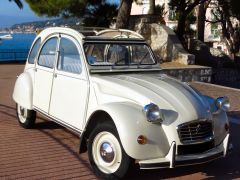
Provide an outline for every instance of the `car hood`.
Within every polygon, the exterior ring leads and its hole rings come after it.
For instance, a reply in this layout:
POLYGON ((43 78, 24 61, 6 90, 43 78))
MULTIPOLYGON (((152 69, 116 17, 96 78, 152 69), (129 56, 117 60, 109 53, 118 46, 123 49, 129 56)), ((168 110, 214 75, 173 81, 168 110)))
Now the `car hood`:
POLYGON ((95 75, 90 78, 92 82, 94 87, 98 103, 100 104, 118 102, 130 102, 135 103, 143 107, 147 104, 154 103, 158 105, 163 111, 165 116, 173 116, 171 121, 173 121, 180 117, 182 118, 182 123, 185 122, 198 119, 210 119, 210 114, 209 105, 202 95, 193 90, 190 86, 166 75, 153 74, 149 75, 145 74, 109 75, 95 75))

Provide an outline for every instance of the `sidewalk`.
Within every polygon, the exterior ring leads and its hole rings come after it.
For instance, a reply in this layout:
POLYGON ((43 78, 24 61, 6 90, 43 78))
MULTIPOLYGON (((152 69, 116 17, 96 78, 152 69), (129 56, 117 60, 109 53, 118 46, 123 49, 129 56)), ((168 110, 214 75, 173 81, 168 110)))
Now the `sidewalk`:
POLYGON ((197 82, 192 82, 191 84, 203 94, 206 95, 216 98, 218 97, 225 96, 229 97, 231 106, 230 111, 228 114, 236 118, 240 119, 240 89, 231 88, 217 85, 205 83, 197 82))

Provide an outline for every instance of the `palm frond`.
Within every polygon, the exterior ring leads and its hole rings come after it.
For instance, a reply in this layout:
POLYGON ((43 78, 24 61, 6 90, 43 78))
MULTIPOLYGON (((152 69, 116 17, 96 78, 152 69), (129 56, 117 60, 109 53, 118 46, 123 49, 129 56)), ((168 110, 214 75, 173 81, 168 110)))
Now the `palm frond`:
MULTIPOLYGON (((23 7, 23 2, 22 4, 21 0, 14 0, 14 1, 21 10, 23 7)), ((11 2, 13 0, 8 0, 11 2)))

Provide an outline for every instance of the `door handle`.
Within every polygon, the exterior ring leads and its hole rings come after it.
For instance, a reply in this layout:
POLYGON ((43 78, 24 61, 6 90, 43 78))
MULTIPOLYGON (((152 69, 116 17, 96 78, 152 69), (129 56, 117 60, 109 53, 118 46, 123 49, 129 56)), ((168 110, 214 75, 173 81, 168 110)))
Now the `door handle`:
POLYGON ((37 68, 35 68, 35 72, 37 72, 37 68))
POLYGON ((54 78, 57 78, 57 74, 54 74, 54 78))

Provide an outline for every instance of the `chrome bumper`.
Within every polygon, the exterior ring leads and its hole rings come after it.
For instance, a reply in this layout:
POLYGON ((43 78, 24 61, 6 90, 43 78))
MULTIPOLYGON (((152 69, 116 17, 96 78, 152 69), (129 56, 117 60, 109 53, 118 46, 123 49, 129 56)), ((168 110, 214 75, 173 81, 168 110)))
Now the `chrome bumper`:
POLYGON ((139 161, 140 168, 143 169, 149 169, 168 168, 173 168, 179 166, 184 166, 196 164, 200 164, 215 160, 216 159, 226 156, 229 149, 230 148, 232 148, 232 146, 229 142, 229 134, 227 134, 222 143, 216 147, 206 152, 198 154, 184 155, 176 155, 176 143, 172 142, 170 149, 167 155, 163 158, 159 158, 139 161))

